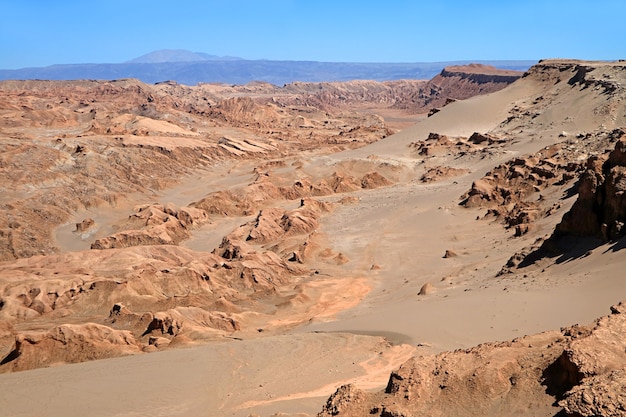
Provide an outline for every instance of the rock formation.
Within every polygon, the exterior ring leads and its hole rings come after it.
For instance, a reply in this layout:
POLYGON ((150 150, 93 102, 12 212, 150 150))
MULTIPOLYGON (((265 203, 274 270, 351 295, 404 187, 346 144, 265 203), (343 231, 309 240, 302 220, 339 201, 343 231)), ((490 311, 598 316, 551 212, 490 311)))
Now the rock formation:
POLYGON ((143 245, 174 245, 179 243, 183 240, 190 237, 190 230, 208 221, 208 214, 203 210, 190 207, 179 208, 171 204, 163 205, 154 204, 138 207, 135 214, 131 215, 126 230, 97 240, 91 245, 91 249, 107 249, 143 245))
POLYGON ((439 108, 455 100, 462 100, 478 94, 485 94, 501 90, 521 77, 523 73, 518 71, 502 70, 487 65, 477 64, 472 64, 465 66, 452 66, 444 68, 441 73, 425 84, 419 92, 410 93, 410 95, 394 104, 396 108, 408 109, 421 112, 439 108))
POLYGON ((340 387, 328 400, 318 417, 337 416, 355 417, 364 415, 405 417, 419 415, 446 416, 450 415, 469 416, 561 415, 566 416, 615 416, 624 414, 624 374, 626 367, 625 344, 621 335, 626 326, 625 307, 621 304, 611 308, 613 314, 599 319, 590 327, 576 326, 556 331, 529 336, 502 343, 486 343, 470 349, 412 358, 391 374, 384 392, 364 392, 350 385, 340 387))
POLYGON ((592 156, 587 160, 584 172, 580 176, 578 188, 578 198, 569 212, 565 214, 561 222, 555 230, 555 235, 572 234, 582 236, 593 236, 600 237, 605 241, 615 241, 626 235, 624 225, 626 221, 626 201, 623 197, 626 187, 626 133, 621 129, 611 132, 610 138, 615 142, 615 147, 608 155, 592 156))

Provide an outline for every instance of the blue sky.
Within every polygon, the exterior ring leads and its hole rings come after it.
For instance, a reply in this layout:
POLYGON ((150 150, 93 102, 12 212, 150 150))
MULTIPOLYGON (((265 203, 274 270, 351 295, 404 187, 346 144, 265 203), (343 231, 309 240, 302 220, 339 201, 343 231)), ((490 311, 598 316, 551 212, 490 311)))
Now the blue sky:
POLYGON ((535 60, 552 57, 591 59, 626 59, 626 30, 623 25, 626 8, 626 0, 519 0, 515 1, 499 0, 434 0, 427 2, 416 0, 359 1, 347 0, 267 0, 263 1, 211 0, 206 1, 116 0, 0 0, 0 68, 8 69, 66 63, 110 63, 123 62, 152 51, 162 49, 184 49, 216 55, 228 55, 251 59, 306 60, 345 62, 428 62, 432 61, 512 59, 535 60))

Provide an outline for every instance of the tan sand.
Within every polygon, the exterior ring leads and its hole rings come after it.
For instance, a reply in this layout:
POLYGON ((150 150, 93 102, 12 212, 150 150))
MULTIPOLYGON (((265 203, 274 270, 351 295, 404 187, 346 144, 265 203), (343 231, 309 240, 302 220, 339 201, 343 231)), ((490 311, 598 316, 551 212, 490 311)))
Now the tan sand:
POLYGON ((246 416, 252 412, 270 413, 291 408, 297 410, 308 409, 312 412, 339 384, 362 381, 363 387, 378 386, 386 380, 389 372, 413 354, 413 348, 406 346, 390 347, 382 338, 339 334, 313 334, 271 337, 248 341, 234 341, 193 348, 77 364, 4 375, 0 379, 0 400, 3 415, 18 416, 46 415, 51 416, 76 415, 105 416, 246 416))

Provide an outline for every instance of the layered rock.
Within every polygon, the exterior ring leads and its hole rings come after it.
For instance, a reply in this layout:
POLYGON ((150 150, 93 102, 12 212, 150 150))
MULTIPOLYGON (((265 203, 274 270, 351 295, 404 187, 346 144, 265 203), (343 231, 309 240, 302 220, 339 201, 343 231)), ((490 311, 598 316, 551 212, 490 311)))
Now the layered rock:
POLYGON ((421 91, 410 94, 407 98, 396 103, 393 107, 413 110, 411 111, 422 112, 444 106, 451 101, 466 99, 479 94, 485 94, 501 90, 523 76, 523 72, 497 69, 491 66, 479 64, 471 64, 466 66, 450 66, 443 69, 441 73, 424 85, 421 91))
POLYGON ((494 148, 507 142, 507 139, 498 137, 494 135, 475 132, 469 137, 451 137, 437 133, 431 132, 425 140, 410 143, 410 147, 414 149, 418 155, 425 157, 431 157, 456 154, 461 155, 471 153, 490 152, 494 148))

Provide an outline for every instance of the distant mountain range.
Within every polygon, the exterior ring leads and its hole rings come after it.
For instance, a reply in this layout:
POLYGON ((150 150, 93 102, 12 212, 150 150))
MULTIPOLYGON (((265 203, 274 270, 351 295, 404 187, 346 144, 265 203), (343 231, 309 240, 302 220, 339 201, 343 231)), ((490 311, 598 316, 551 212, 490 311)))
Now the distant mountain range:
POLYGON ((382 81, 405 79, 430 79, 436 75, 445 67, 451 65, 463 65, 475 62, 494 66, 498 68, 524 71, 537 62, 533 61, 465 61, 402 63, 353 63, 301 61, 250 60, 234 57, 223 57, 183 50, 158 50, 123 63, 97 64, 62 64, 45 67, 8 70, 0 70, 0 80, 15 79, 19 80, 36 79, 59 80, 90 79, 107 80, 125 78, 135 78, 147 83, 154 83, 169 80, 188 85, 203 83, 245 84, 254 81, 263 81, 278 85, 282 85, 296 81, 311 82, 334 81, 346 81, 360 79, 382 81))
POLYGON ((125 63, 154 63, 179 62, 217 61, 242 60, 242 58, 236 57, 222 57, 199 52, 193 52, 186 50, 176 49, 178 50, 165 49, 163 50, 154 51, 131 60, 130 60, 125 63))

